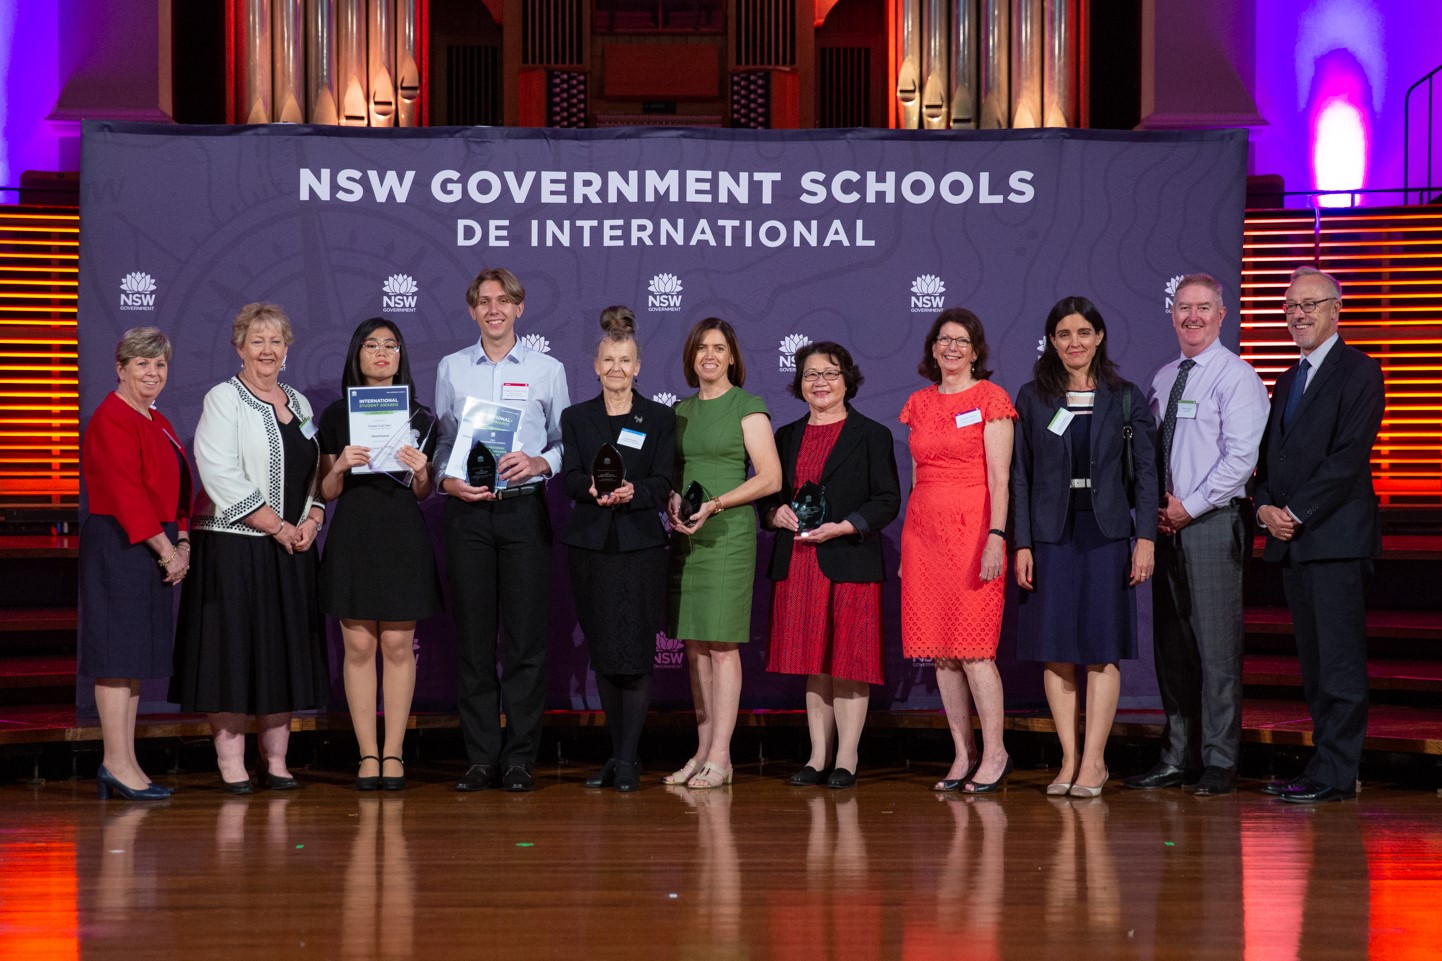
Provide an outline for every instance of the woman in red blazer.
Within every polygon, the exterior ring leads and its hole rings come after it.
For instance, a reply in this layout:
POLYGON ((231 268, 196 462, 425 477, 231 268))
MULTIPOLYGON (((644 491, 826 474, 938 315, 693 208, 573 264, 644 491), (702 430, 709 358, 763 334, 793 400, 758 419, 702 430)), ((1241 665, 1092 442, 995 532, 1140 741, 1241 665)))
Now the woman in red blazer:
POLYGON ((112 792, 128 799, 160 799, 170 796, 170 789, 151 783, 136 759, 134 737, 141 679, 170 677, 173 633, 173 588, 189 570, 188 521, 191 481, 187 457, 170 422, 152 407, 166 383, 172 347, 165 335, 153 326, 127 330, 116 348, 117 388, 101 402, 88 423, 82 443, 82 476, 89 505, 80 540, 79 643, 78 675, 94 678, 105 755, 97 774, 99 798, 107 799, 112 792))

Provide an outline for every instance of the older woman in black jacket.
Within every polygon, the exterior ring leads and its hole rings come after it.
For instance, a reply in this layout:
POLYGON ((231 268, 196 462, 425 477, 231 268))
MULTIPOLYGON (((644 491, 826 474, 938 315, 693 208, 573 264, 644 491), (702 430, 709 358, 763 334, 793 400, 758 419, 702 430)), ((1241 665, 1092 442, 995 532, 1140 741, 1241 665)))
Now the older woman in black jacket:
POLYGON ((810 344, 796 353, 792 394, 808 403, 809 415, 780 428, 775 434, 784 477, 782 490, 761 503, 763 525, 777 531, 768 573, 775 584, 771 617, 770 672, 807 675, 806 706, 811 748, 807 765, 789 780, 799 787, 823 782, 838 789, 855 785, 859 741, 869 704, 870 684, 882 684, 881 584, 885 577, 880 531, 898 515, 900 490, 890 430, 854 410, 849 403, 864 379, 848 351, 836 342, 810 344), (802 523, 809 496, 820 492, 825 500, 816 526, 802 523), (825 773, 834 748, 835 768, 825 773))
POLYGON ((564 531, 578 621, 586 637, 613 746, 613 758, 585 783, 587 787, 613 787, 625 793, 639 788, 637 761, 638 743, 650 701, 656 637, 663 621, 667 536, 659 517, 670 493, 675 441, 675 417, 670 408, 642 397, 632 386, 641 366, 633 313, 623 305, 607 308, 600 317, 603 334, 593 362, 603 388, 598 397, 569 407, 561 413, 563 444, 562 476, 566 493, 577 502, 564 531), (624 481, 615 491, 599 491, 593 468, 598 454, 609 443, 624 463, 624 481))
POLYGON ((1046 322, 1044 350, 1035 367, 1034 380, 1022 387, 1015 402, 1018 413, 1010 492, 1014 511, 1015 575, 1022 592, 1017 649, 1019 659, 1045 661, 1044 687, 1062 748, 1061 771, 1045 793, 1089 797, 1098 795, 1109 776, 1103 754, 1117 706, 1120 686, 1119 660, 1137 657, 1135 587, 1152 577, 1159 491, 1154 451, 1155 426, 1144 393, 1121 377, 1106 352, 1106 323, 1093 303, 1082 297, 1066 297, 1053 307, 1046 322), (1079 715, 1076 664, 1087 665, 1086 735, 1078 752, 1079 715), (1129 482, 1124 465, 1128 451, 1135 471, 1129 482))

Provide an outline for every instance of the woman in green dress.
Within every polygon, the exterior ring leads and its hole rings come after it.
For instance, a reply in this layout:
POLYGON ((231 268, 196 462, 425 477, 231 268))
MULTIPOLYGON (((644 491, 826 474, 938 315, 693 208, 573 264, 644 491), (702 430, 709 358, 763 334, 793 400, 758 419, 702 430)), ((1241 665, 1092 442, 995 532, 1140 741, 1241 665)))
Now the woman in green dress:
POLYGON ((686 381, 699 392, 676 405, 676 491, 683 492, 695 481, 704 490, 704 498, 683 518, 681 493, 672 493, 668 511, 674 533, 670 558, 668 634, 685 643, 698 727, 698 748, 693 758, 663 781, 698 789, 718 788, 732 780, 730 745, 737 717, 741 685, 740 645, 749 639, 756 552, 756 519, 753 510, 734 510, 780 490, 782 473, 766 406, 761 398, 744 391, 745 367, 732 326, 720 318, 705 318, 693 327, 682 350, 686 381), (748 460, 754 473, 747 478, 748 460))

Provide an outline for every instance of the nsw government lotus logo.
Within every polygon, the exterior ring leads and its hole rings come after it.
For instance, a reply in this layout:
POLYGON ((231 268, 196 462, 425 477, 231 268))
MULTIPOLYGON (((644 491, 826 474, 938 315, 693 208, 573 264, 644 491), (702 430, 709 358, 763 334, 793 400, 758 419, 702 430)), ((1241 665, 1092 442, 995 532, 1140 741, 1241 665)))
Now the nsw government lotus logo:
POLYGON ((520 342, 525 348, 542 353, 550 353, 550 345, 548 339, 539 334, 531 333, 533 334, 527 334, 520 338, 520 342))
POLYGON ((656 652, 653 665, 657 669, 676 669, 685 665, 684 643, 680 640, 669 638, 663 633, 658 633, 656 639, 656 652))
POLYGON ((649 292, 647 300, 648 309, 654 312, 679 312, 681 308, 683 286, 679 277, 670 273, 657 273, 651 280, 647 288, 649 292))
POLYGON ((1175 298, 1184 275, 1176 275, 1168 280, 1164 289, 1164 312, 1170 314, 1174 304, 1175 298))
POLYGON ((383 296, 381 309, 393 312, 415 312, 417 308, 419 286, 409 274, 396 273, 387 277, 382 286, 383 296))
POLYGON ((934 274, 923 274, 914 279, 910 289, 911 293, 910 303, 912 312, 923 312, 938 311, 944 308, 945 283, 934 274))
POLYGON ((672 408, 678 401, 678 397, 673 393, 666 391, 662 391, 653 395, 651 399, 655 402, 672 408))
POLYGON ((121 293, 119 306, 121 310, 132 311, 151 311, 155 310, 156 284, 151 274, 138 271, 125 274, 120 284, 121 293))
POLYGON ((779 370, 785 372, 795 372, 795 353, 812 342, 805 334, 797 334, 793 333, 783 338, 780 344, 779 370))

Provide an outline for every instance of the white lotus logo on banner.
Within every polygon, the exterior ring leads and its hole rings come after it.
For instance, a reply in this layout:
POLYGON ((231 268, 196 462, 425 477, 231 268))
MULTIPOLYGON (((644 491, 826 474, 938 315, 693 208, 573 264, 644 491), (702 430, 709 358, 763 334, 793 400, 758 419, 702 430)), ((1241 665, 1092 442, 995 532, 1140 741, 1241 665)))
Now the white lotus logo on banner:
POLYGON ((121 293, 119 306, 121 310, 138 311, 154 311, 156 284, 151 274, 139 271, 126 273, 120 284, 121 293))
POLYGON ((1169 314, 1173 306, 1180 282, 1184 275, 1176 275, 1168 280, 1165 286, 1164 309, 1169 314))
POLYGON ((649 292, 647 304, 649 310, 654 311, 675 312, 681 309, 683 285, 679 277, 670 273, 657 273, 651 280, 647 288, 649 292))
POLYGON ((945 284, 940 277, 932 274, 924 274, 915 278, 911 286, 911 312, 926 312, 943 309, 944 303, 945 284))
POLYGON ((792 333, 783 338, 780 344, 779 370, 787 372, 795 371, 795 363, 794 356, 796 351, 812 342, 806 335, 792 333))
POLYGON ((417 307, 419 286, 410 275, 399 273, 388 276, 382 285, 383 296, 382 305, 383 310, 397 312, 415 312, 417 307))
POLYGON ((678 402, 678 397, 674 393, 663 391, 653 395, 651 399, 655 402, 672 408, 678 402))
POLYGON ((548 339, 541 335, 532 333, 525 335, 520 338, 520 342, 525 348, 542 353, 550 353, 550 345, 548 339))

